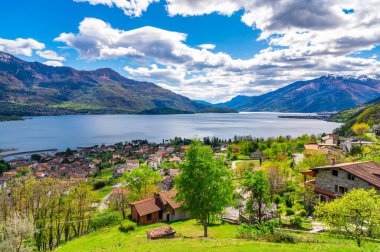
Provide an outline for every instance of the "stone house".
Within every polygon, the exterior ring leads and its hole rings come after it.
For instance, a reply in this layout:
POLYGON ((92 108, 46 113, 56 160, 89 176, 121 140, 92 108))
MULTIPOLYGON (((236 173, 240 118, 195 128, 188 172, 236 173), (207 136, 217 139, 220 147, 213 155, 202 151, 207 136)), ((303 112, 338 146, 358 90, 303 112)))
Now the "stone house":
POLYGON ((336 146, 338 143, 339 138, 335 136, 328 134, 330 135, 327 135, 321 138, 322 142, 323 145, 327 145, 336 146))
POLYGON ((148 225, 159 222, 165 222, 180 220, 189 218, 188 214, 182 209, 182 204, 174 199, 177 192, 174 190, 165 192, 161 192, 155 195, 154 197, 131 203, 131 214, 132 220, 137 222, 138 225, 148 225))
POLYGON ((318 197, 319 201, 323 202, 332 200, 337 197, 341 197, 345 193, 355 188, 371 189, 372 188, 376 189, 379 194, 380 192, 380 164, 375 162, 360 162, 354 163, 333 164, 328 166, 318 167, 308 171, 302 172, 305 178, 305 182, 306 184, 314 187, 318 197), (306 177, 312 177, 315 179, 307 181, 306 177))
POLYGON ((126 163, 121 165, 115 169, 113 173, 113 177, 121 177, 124 173, 129 172, 130 172, 134 169, 138 169, 139 167, 139 160, 137 159, 133 159, 135 160, 127 160, 127 162, 126 163))

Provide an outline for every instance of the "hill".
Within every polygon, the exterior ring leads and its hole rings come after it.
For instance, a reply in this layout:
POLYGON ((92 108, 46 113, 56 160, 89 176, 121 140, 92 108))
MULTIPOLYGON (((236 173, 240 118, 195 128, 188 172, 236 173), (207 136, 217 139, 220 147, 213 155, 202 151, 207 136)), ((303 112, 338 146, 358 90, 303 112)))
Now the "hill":
POLYGON ((342 135, 349 135, 353 134, 351 128, 356 123, 366 123, 374 129, 375 128, 380 130, 380 97, 376 99, 355 108, 341 111, 336 114, 331 116, 328 121, 340 122, 345 123, 341 127, 335 130, 335 133, 342 135))
POLYGON ((159 108, 171 108, 178 111, 197 112, 210 107, 209 105, 199 103, 160 87, 152 83, 135 81, 124 77, 111 69, 105 68, 92 71, 81 71, 68 67, 54 67, 35 62, 27 62, 6 53, 0 52, 0 114, 5 115, 48 115, 94 113, 137 113, 141 111, 159 108))
MULTIPOLYGON (((176 238, 171 239, 153 240, 147 240, 146 235, 146 231, 155 227, 165 225, 161 223, 143 227, 139 227, 135 230, 126 234, 119 231, 117 227, 104 228, 74 240, 62 245, 58 250, 63 252, 68 251, 111 251, 115 252, 122 251, 163 251, 167 252, 172 251, 285 251, 361 251, 361 248, 357 248, 355 242, 340 238, 331 238, 321 234, 309 234, 305 232, 295 234, 305 240, 305 242, 295 244, 287 243, 276 243, 239 239, 236 238, 239 226, 227 224, 217 224, 210 226, 209 231, 210 237, 206 239, 198 237, 202 236, 202 227, 193 220, 170 223, 170 226, 177 231, 176 238)), ((379 246, 375 243, 367 242, 366 249, 373 251, 377 250, 379 246)))
POLYGON ((376 98, 380 95, 380 75, 370 76, 349 76, 327 75, 316 79, 305 81, 299 81, 274 91, 258 96, 248 97, 250 96, 238 96, 225 103, 217 104, 217 106, 226 107, 242 111, 266 111, 289 112, 327 112, 340 111, 345 109, 352 108, 376 98))

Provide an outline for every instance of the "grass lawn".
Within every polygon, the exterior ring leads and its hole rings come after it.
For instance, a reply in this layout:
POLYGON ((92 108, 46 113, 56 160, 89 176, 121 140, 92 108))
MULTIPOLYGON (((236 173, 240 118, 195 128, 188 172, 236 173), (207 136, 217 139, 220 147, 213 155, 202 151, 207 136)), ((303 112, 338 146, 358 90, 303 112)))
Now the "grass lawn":
POLYGON ((332 251, 380 251, 380 244, 366 242, 361 249, 357 248, 355 243, 349 240, 332 238, 322 235, 318 235, 304 234, 313 237, 320 242, 316 243, 300 243, 296 244, 274 243, 252 241, 236 239, 237 227, 229 224, 214 225, 209 227, 209 238, 205 239, 201 237, 203 233, 202 227, 193 220, 184 221, 172 223, 169 225, 177 231, 176 238, 172 239, 154 240, 147 240, 146 235, 146 230, 166 224, 156 224, 144 227, 138 227, 136 230, 126 234, 119 231, 117 227, 106 228, 82 237, 71 241, 59 247, 58 251, 66 252, 78 251, 143 251, 234 251, 332 251))
POLYGON ((113 185, 108 185, 98 190, 95 190, 95 201, 99 202, 107 195, 113 190, 113 185))

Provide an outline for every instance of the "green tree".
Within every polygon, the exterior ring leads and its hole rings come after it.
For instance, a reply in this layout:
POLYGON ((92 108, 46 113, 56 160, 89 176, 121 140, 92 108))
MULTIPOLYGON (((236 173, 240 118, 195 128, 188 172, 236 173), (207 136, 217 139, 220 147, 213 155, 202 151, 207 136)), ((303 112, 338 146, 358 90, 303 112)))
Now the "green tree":
POLYGON ((355 123, 352 127, 352 129, 356 135, 361 136, 359 137, 363 137, 364 133, 366 133, 370 128, 368 124, 366 123, 355 123))
POLYGON ((375 190, 353 189, 351 192, 347 193, 341 198, 336 198, 333 202, 320 204, 316 208, 316 216, 323 222, 333 230, 344 232, 350 237, 355 240, 358 246, 360 247, 364 238, 376 236, 379 230, 380 224, 380 201, 379 196, 375 190))
POLYGON ((207 237, 207 227, 211 217, 222 212, 228 204, 232 202, 233 194, 233 187, 231 178, 231 174, 222 158, 215 159, 212 151, 209 146, 204 146, 199 140, 193 140, 189 150, 187 152, 187 157, 185 161, 181 166, 181 172, 176 180, 176 184, 178 192, 178 200, 182 201, 184 209, 188 211, 191 215, 193 217, 201 221, 204 229, 204 237, 207 237))
POLYGON ((246 174, 242 182, 242 186, 246 191, 250 193, 249 199, 247 201, 246 209, 249 214, 251 219, 253 217, 257 217, 258 221, 261 222, 264 208, 266 205, 270 203, 270 186, 266 177, 262 171, 255 172, 251 168, 246 174))
POLYGON ((142 164, 139 169, 133 169, 132 172, 124 174, 124 178, 126 179, 128 189, 130 190, 129 196, 130 200, 137 200, 149 197, 154 193, 157 192, 157 188, 156 184, 161 181, 161 177, 158 172, 154 171, 146 165, 142 164))

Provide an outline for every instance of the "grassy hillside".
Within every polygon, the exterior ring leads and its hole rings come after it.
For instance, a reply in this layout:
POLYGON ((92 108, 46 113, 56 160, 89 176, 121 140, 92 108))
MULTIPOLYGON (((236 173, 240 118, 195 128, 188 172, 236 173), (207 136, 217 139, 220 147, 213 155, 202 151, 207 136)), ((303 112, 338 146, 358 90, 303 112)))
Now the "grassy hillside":
MULTIPOLYGON (((243 240, 235 238, 238 230, 238 226, 228 224, 214 225, 209 228, 209 233, 210 237, 206 239, 202 238, 202 227, 193 220, 176 222, 169 225, 177 231, 177 237, 173 239, 153 240, 147 240, 145 232, 149 229, 166 224, 157 224, 145 227, 140 227, 136 230, 127 234, 120 232, 117 227, 107 228, 94 232, 88 235, 69 242, 61 246, 57 251, 70 252, 75 251, 79 252, 84 251, 108 251, 112 252, 123 251, 163 251, 167 252, 174 251, 293 251, 363 251, 363 249, 358 249, 355 243, 344 239, 330 238, 324 235, 298 234, 304 237, 313 237, 315 243, 305 243, 291 244, 273 243, 243 240)), ((364 251, 379 251, 380 244, 366 242, 364 245, 364 251)))
POLYGON ((343 122, 345 123, 335 131, 341 135, 348 135, 352 134, 352 127, 355 123, 359 123, 363 122, 368 124, 369 126, 373 127, 380 124, 380 103, 373 103, 367 105, 352 109, 342 111, 330 117, 328 121, 343 122))

